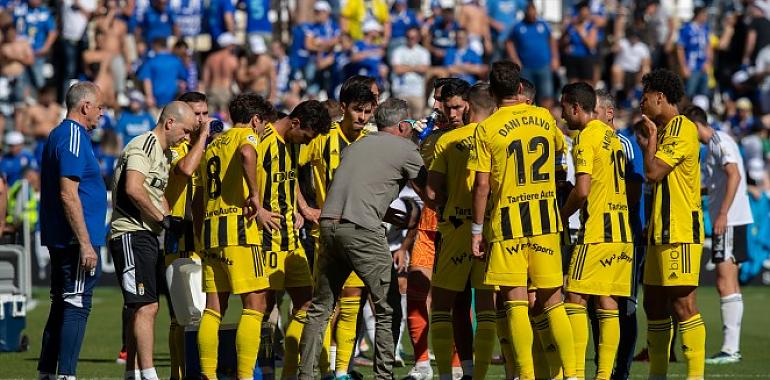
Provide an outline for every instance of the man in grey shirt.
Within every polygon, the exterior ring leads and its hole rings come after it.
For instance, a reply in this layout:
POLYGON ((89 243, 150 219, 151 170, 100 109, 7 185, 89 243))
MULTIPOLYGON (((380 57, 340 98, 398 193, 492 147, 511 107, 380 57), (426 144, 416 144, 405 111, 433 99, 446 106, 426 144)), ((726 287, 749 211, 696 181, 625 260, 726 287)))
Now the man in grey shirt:
POLYGON ((312 303, 307 313, 307 319, 300 342, 301 358, 299 378, 305 380, 313 379, 318 355, 322 346, 323 334, 337 298, 348 275, 354 270, 368 288, 375 308, 376 323, 374 372, 377 379, 393 379, 392 366, 394 362, 394 344, 401 316, 400 299, 392 257, 382 224, 391 202, 398 197, 400 189, 411 179, 418 188, 424 187, 427 173, 417 147, 410 139, 412 134, 412 123, 408 120, 408 105, 405 101, 391 98, 380 105, 375 114, 378 131, 350 145, 342 154, 342 160, 332 181, 320 219, 322 255, 318 255, 318 266, 312 303))

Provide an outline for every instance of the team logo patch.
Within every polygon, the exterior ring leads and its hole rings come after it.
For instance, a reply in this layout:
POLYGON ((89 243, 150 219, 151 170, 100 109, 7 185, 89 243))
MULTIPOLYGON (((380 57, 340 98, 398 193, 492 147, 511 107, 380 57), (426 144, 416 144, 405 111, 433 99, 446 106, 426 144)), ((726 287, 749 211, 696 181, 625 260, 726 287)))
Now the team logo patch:
POLYGON ((173 150, 171 152, 172 161, 173 161, 179 158, 179 153, 177 151, 173 150))
POLYGON ((252 135, 248 135, 250 136, 247 136, 247 140, 252 143, 255 144, 259 143, 258 142, 256 136, 252 135))

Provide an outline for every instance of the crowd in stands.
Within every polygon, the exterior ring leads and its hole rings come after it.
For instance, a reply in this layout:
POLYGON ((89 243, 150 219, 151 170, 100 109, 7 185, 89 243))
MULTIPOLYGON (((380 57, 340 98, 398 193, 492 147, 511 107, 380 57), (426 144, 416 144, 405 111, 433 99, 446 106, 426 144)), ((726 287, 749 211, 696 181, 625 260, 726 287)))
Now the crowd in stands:
MULTIPOLYGON (((250 91, 258 93, 287 111, 306 98, 335 99, 345 78, 357 74, 375 77, 383 99, 391 95, 408 101, 414 118, 430 112, 433 78, 458 76, 472 83, 485 79, 489 62, 505 58, 521 64, 523 77, 535 84, 537 104, 557 111, 557 89, 567 82, 584 81, 610 90, 620 103, 618 125, 629 125, 638 119, 641 77, 654 68, 669 67, 683 76, 690 101, 708 110, 712 125, 731 134, 739 143, 747 163, 755 210, 769 209, 767 171, 770 155, 770 0, 692 0, 692 7, 680 6, 688 1, 660 0, 567 0, 553 3, 549 0, 298 0, 293 10, 267 0, 0 0, 0 133, 3 145, 0 168, 10 188, 18 179, 35 177, 44 139, 63 117, 62 96, 73 80, 91 80, 105 92, 105 107, 100 129, 91 137, 107 181, 111 175, 115 158, 125 143, 153 127, 159 109, 184 91, 197 90, 208 94, 212 116, 228 123, 227 104, 233 94, 250 91)), ((766 257, 770 248, 755 240, 756 248, 766 257)), ((770 228, 757 222, 757 231, 770 228)))

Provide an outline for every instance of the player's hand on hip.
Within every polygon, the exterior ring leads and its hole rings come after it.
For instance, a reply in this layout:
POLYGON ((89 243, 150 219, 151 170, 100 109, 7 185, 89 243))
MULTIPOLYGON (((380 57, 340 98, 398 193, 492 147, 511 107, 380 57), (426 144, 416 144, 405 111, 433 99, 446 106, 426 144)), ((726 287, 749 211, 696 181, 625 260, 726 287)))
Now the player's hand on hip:
POLYGON ((713 231, 714 235, 722 235, 726 232, 727 222, 727 216, 726 214, 722 214, 720 213, 714 221, 713 224, 713 231))
POLYGON ((472 235, 471 242, 471 251, 474 257, 479 258, 484 258, 485 254, 483 244, 483 240, 482 235, 472 235))
POLYGON ((260 226, 262 228, 272 232, 274 230, 280 229, 280 222, 284 217, 280 214, 269 211, 263 208, 258 207, 256 214, 256 219, 260 226))
POLYGON ((320 219, 321 211, 321 210, 316 208, 310 207, 305 207, 305 208, 301 210, 302 216, 305 220, 314 224, 318 224, 320 219))
POLYGON ((80 265, 87 271, 93 272, 95 270, 97 263, 97 255, 93 247, 89 244, 85 245, 80 245, 80 265))
POLYGON ((304 225, 305 220, 300 212, 296 211, 295 210, 294 217, 294 229, 296 230, 300 230, 304 225))

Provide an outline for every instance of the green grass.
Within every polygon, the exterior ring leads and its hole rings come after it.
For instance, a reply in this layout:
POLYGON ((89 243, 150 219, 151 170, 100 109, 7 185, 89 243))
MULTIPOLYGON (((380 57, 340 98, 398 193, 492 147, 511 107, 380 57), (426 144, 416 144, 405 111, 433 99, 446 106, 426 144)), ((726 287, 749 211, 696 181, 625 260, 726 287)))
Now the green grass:
MULTIPOLYGON (((114 362, 121 345, 121 296, 117 288, 97 288, 78 369, 79 378, 122 378, 123 368, 114 362)), ((754 287, 744 289, 745 312, 743 322, 742 347, 743 360, 739 365, 717 366, 706 366, 707 378, 733 378, 737 379, 770 378, 770 294, 767 288, 754 287)), ((35 289, 35 296, 42 303, 28 314, 26 334, 30 337, 30 351, 22 353, 0 353, 0 379, 17 378, 36 379, 36 362, 40 347, 40 338, 48 314, 47 289, 35 289)), ((721 326, 719 312, 719 300, 714 288, 703 288, 699 293, 699 303, 708 331, 707 354, 716 353, 721 343, 721 326)), ((156 326, 156 348, 155 353, 156 365, 161 378, 169 378, 169 358, 167 344, 168 315, 163 304, 156 326)), ((647 363, 633 363, 632 378, 646 378, 647 363)), ((681 361, 670 366, 671 378, 684 378, 685 366, 681 361)), ((225 322, 234 322, 238 316, 238 303, 233 301, 225 322)), ((503 366, 492 366, 488 378, 493 379, 503 378, 503 366)), ((640 321, 641 335, 637 347, 644 345, 644 319, 640 321)), ((406 368, 397 368, 395 372, 396 378, 402 378, 408 370, 409 362, 406 368)), ((589 352, 587 373, 593 373, 593 354, 589 352)), ((367 367, 361 371, 370 379, 372 373, 367 367)), ((404 345, 406 350, 411 350, 407 339, 404 345)))

